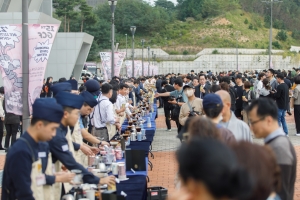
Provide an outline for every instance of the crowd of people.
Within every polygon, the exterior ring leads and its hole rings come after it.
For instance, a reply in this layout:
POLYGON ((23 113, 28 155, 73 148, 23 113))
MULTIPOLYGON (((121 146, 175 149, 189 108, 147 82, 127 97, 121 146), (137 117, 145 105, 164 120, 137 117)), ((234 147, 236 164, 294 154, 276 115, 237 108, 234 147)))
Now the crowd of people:
MULTIPOLYGON (((125 119, 129 119, 139 103, 143 98, 143 94, 151 93, 155 87, 155 97, 160 108, 164 109, 167 131, 172 131, 171 121, 175 121, 179 138, 182 144, 176 154, 179 167, 178 174, 178 190, 169 200, 209 199, 286 200, 293 199, 297 160, 294 148, 290 141, 285 118, 286 113, 290 114, 293 107, 297 134, 300 137, 300 82, 299 69, 284 71, 270 69, 259 72, 243 72, 233 71, 214 73, 210 71, 197 73, 192 70, 188 75, 172 74, 134 78, 114 77, 110 80, 104 81, 96 78, 87 80, 78 88, 78 82, 72 77, 68 80, 64 77, 53 83, 53 77, 48 77, 44 84, 40 98, 34 102, 30 126, 16 142, 16 127, 20 125, 20 116, 6 123, 11 113, 6 113, 0 109, 0 114, 2 125, 2 138, 4 121, 7 133, 4 148, 9 149, 4 169, 2 199, 59 199, 62 194, 67 193, 71 188, 66 184, 74 177, 74 173, 67 173, 63 170, 82 169, 83 183, 100 184, 111 184, 115 181, 113 176, 100 179, 87 170, 87 157, 96 154, 119 132, 125 119), (265 146, 252 144, 253 136, 264 139, 265 146), (33 174, 41 179, 39 183, 31 178, 33 174), (55 173, 48 167, 53 164, 55 173), (8 147, 11 135, 11 148, 8 147)), ((0 95, 4 93, 4 88, 0 89, 0 95)))

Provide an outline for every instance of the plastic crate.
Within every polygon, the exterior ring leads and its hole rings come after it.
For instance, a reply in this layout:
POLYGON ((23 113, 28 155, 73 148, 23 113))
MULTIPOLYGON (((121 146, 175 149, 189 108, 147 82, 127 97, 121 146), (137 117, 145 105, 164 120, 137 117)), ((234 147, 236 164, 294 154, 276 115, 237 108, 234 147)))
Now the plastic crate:
POLYGON ((165 200, 167 199, 167 195, 168 191, 167 189, 159 186, 153 186, 155 187, 151 187, 147 188, 147 200, 165 200))

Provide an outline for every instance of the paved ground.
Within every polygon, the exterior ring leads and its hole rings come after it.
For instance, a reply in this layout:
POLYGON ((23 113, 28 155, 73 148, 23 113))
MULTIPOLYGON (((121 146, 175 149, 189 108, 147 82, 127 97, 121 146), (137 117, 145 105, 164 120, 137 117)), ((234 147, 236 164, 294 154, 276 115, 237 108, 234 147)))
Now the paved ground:
MULTIPOLYGON (((168 192, 171 193, 175 190, 174 181, 175 175, 176 177, 177 166, 175 158, 175 151, 178 147, 180 145, 179 141, 176 137, 177 133, 175 123, 172 123, 172 131, 170 132, 165 131, 166 127, 163 114, 163 110, 159 108, 159 115, 156 121, 157 125, 157 130, 154 139, 153 143, 154 159, 150 157, 150 160, 154 166, 153 171, 149 171, 150 182, 149 182, 148 186, 162 186, 168 189, 168 192)), ((289 137, 296 150, 298 161, 297 171, 299 172, 296 179, 295 192, 294 200, 300 200, 300 141, 300 137, 295 136, 295 131, 294 120, 293 116, 287 116, 286 118, 288 125, 289 133, 289 137)), ((263 144, 263 140, 259 139, 254 139, 254 143, 263 144)))
MULTIPOLYGON (((154 167, 152 171, 149 171, 150 182, 148 183, 148 187, 153 186, 161 186, 167 188, 169 193, 171 193, 175 190, 174 181, 176 174, 177 170, 177 166, 175 158, 175 152, 180 144, 179 140, 176 137, 177 133, 176 130, 176 126, 174 122, 172 122, 172 131, 167 133, 166 129, 165 120, 162 109, 159 109, 159 113, 158 117, 156 121, 157 129, 152 146, 153 146, 153 150, 154 158, 148 158, 153 163, 154 167)), ((300 200, 300 141, 300 137, 294 136, 295 133, 294 120, 293 116, 287 116, 286 118, 288 123, 290 139, 295 147, 297 155, 298 160, 298 164, 297 168, 298 172, 295 188, 295 200, 300 200)), ((0 170, 3 169, 5 157, 4 151, 0 151, 0 170)), ((255 143, 263 144, 263 141, 258 139, 254 139, 255 143)))

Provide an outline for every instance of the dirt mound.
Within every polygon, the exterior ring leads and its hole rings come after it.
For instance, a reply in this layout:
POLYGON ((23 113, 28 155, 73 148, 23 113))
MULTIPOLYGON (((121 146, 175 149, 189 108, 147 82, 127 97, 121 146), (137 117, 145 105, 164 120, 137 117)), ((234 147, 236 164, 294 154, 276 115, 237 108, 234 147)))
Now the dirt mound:
POLYGON ((215 19, 212 23, 212 26, 227 25, 233 24, 231 22, 225 18, 219 18, 215 19))

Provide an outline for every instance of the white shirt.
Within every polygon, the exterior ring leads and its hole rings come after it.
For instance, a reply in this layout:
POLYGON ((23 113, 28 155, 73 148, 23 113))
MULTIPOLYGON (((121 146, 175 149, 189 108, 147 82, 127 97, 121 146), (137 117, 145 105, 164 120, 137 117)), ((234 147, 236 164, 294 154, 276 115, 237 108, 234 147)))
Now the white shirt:
POLYGON ((260 81, 259 80, 257 84, 256 88, 257 86, 256 96, 258 99, 261 89, 263 88, 263 84, 261 80, 260 81))
POLYGON ((94 115, 92 121, 92 125, 96 127, 94 128, 99 128, 106 127, 106 124, 115 124, 115 119, 114 114, 113 105, 106 96, 102 95, 96 100, 99 102, 96 106, 94 110, 94 115), (101 114, 101 118, 100 116, 101 114))
POLYGON ((125 104, 126 109, 125 110, 126 114, 130 115, 132 114, 129 108, 132 107, 129 103, 127 103, 126 97, 120 94, 119 94, 117 98, 117 100, 115 104, 117 109, 119 110, 120 108, 121 110, 122 104, 125 104))

